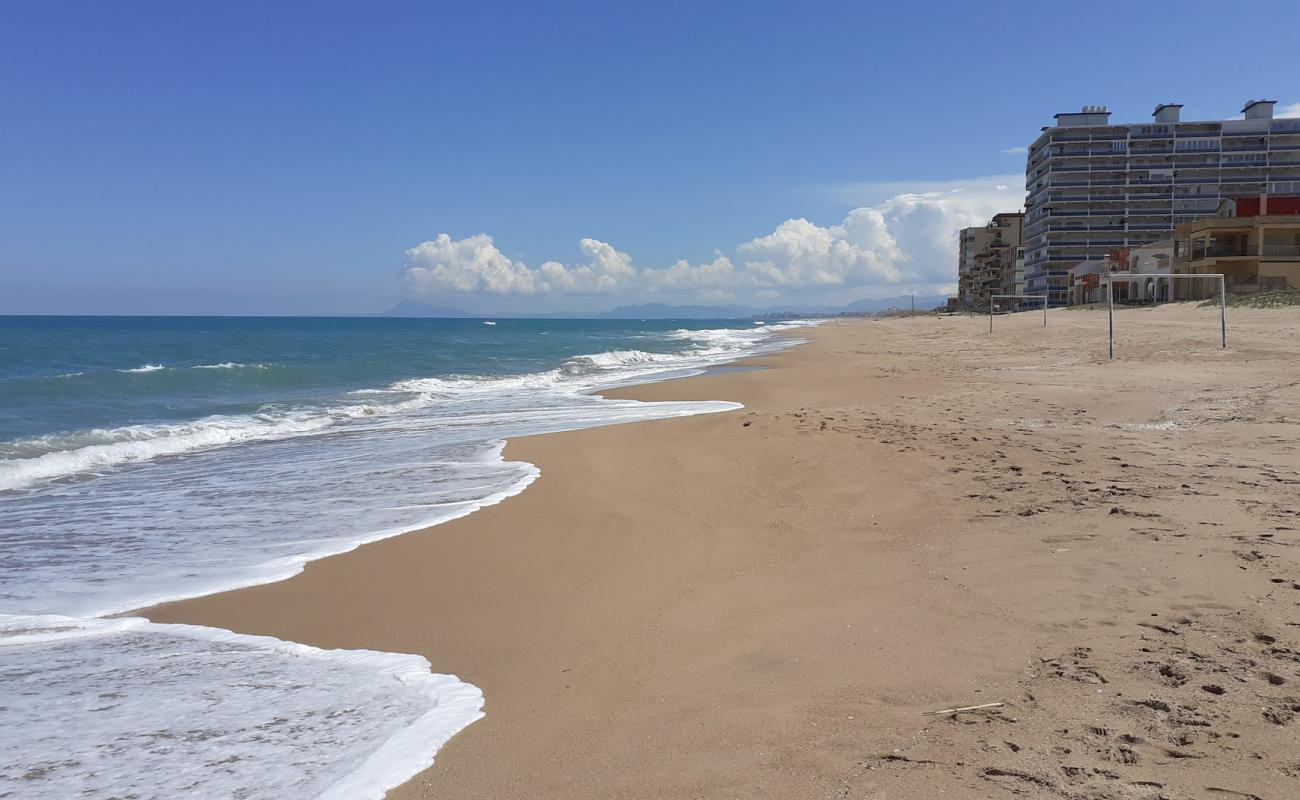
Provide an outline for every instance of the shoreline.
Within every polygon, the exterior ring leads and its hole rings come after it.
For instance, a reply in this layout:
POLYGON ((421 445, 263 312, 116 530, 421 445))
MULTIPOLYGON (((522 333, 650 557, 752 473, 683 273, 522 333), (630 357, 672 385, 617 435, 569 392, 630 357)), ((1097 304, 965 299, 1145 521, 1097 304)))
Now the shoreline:
MULTIPOLYGON (((537 479, 535 475, 511 489, 465 504, 473 507, 461 514, 442 521, 416 525, 410 528, 375 531, 328 552, 317 551, 298 555, 275 562, 288 568, 297 567, 296 572, 268 577, 249 578, 245 583, 235 583, 198 594, 179 595, 150 600, 142 605, 134 605, 91 613, 87 618, 118 619, 145 617, 151 610, 247 589, 283 582, 299 575, 306 566, 319 561, 346 555, 360 548, 396 537, 430 531, 505 501, 525 491, 537 479)), ((699 367, 693 374, 677 375, 674 370, 663 373, 664 377, 654 378, 655 373, 648 373, 645 380, 620 383, 609 388, 593 390, 585 394, 601 398, 639 400, 624 392, 653 384, 766 369, 771 366, 748 363, 790 350, 807 342, 803 340, 776 350, 740 355, 730 361, 699 367)), ((587 427, 509 436, 494 442, 499 442, 497 458, 502 461, 516 460, 505 457, 505 451, 511 441, 528 438, 577 432, 587 427)), ((602 427, 675 418, 665 417, 603 423, 590 427, 602 427)), ((775 333, 778 338, 789 338, 797 335, 794 329, 775 333)), ((703 411, 685 416, 743 410, 739 407, 714 411, 703 411)), ((256 565, 262 570, 268 565, 256 565)))
MULTIPOLYGON (((475 503, 464 513, 445 520, 403 530, 377 533, 350 543, 333 552, 304 555, 293 560, 290 574, 232 585, 198 595, 164 599, 108 614, 103 618, 139 622, 161 628, 172 627, 181 635, 191 635, 186 629, 201 633, 207 631, 254 643, 277 642, 291 647, 319 650, 322 656, 345 655, 351 652, 369 653, 395 661, 426 657, 416 654, 394 653, 361 646, 337 647, 313 645, 272 635, 251 633, 233 624, 227 627, 169 621, 172 608, 293 580, 317 562, 344 557, 366 547, 400 537, 429 533, 513 498, 532 486, 538 477, 536 465, 531 461, 511 457, 506 451, 514 441, 572 433, 592 428, 581 427, 572 429, 510 436, 498 442, 497 459, 501 461, 521 461, 535 474, 513 489, 475 503)), ((801 337, 820 323, 769 331, 773 342, 754 353, 740 354, 730 360, 689 369, 674 369, 587 392, 592 396, 613 399, 639 400, 634 394, 640 387, 704 377, 737 374, 773 368, 762 360, 790 351, 809 341, 801 337)), ((429 672, 435 686, 447 680, 460 687, 438 700, 440 704, 465 705, 465 696, 475 694, 482 698, 479 688, 429 664, 429 672)), ((424 721, 420 720, 411 727, 400 731, 374 754, 390 750, 394 741, 401 740, 405 743, 397 748, 412 754, 413 733, 424 721)), ((455 731, 439 730, 438 737, 444 742, 484 715, 480 711, 469 716, 468 721, 454 722, 455 731)), ((694 412, 683 417, 706 415, 742 410, 737 407, 694 412)), ((674 419, 679 416, 667 416, 634 421, 662 421, 674 419)), ((628 424, 624 422, 609 422, 592 426, 597 428, 628 424)), ((427 770, 435 754, 414 774, 427 770)), ((349 784, 357 783, 350 775, 349 784)), ((332 788, 330 797, 339 792, 332 788)))
MULTIPOLYGON (((1240 369, 1200 344, 1175 364, 1156 331, 1128 333, 1128 362, 1109 365, 1076 352, 1081 321, 1059 315, 1035 340, 1001 337, 1007 352, 988 353, 979 321, 930 319, 847 322, 801 332, 809 344, 741 362, 777 366, 638 385, 601 394, 647 400, 721 399, 745 403, 743 410, 511 439, 505 457, 530 461, 543 471, 528 491, 469 516, 317 561, 289 580, 147 609, 147 618, 220 627, 323 647, 415 653, 484 690, 486 716, 449 741, 432 766, 389 797, 795 796, 888 789, 891 797, 924 797, 939 787, 993 792, 1031 777, 1055 786, 1215 785, 1265 795, 1286 779, 1280 767, 1263 769, 1236 752, 1294 744, 1285 727, 1259 720, 1258 704, 1286 711, 1287 664, 1269 673, 1284 683, 1256 686, 1258 669, 1222 694, 1160 683, 1160 671, 1120 662, 1165 645, 1153 625, 1187 636, 1234 624, 1229 611, 1265 614, 1267 581, 1257 571, 1290 551, 1240 565, 1238 541, 1151 532, 1190 510, 1224 526, 1246 523, 1164 484, 1129 476, 1101 503, 1078 487, 1062 499, 1060 485, 1113 470, 1114 439, 1129 437, 1132 460, 1170 461, 1151 431, 1123 430, 1099 441, 1092 430, 1181 408, 1207 385, 1296 372, 1261 331, 1236 330, 1234 352, 1250 354, 1240 369), (1157 751, 1164 711, 1135 711, 1124 699, 1154 693, 1188 695, 1219 736, 1158 747, 1199 751, 1194 762, 1157 751), (1122 721, 1097 727, 1144 742, 1077 743, 1059 756, 1061 723, 1109 716, 1122 721), (1097 426, 1017 425, 1015 412, 1047 409, 1064 421, 1097 414, 1097 426), (1011 709, 941 718, 921 717, 923 711, 1002 701, 1011 709), (1050 381, 1026 381, 1052 357, 1050 381), (1127 746, 1134 757, 1106 758, 1127 746), (1219 730, 1231 718, 1233 740, 1219 730)), ((1261 432, 1279 422, 1252 418, 1254 454, 1288 475, 1295 454, 1261 432)), ((1249 623, 1280 643, 1287 630, 1251 616, 1249 623)), ((1213 653, 1207 657, 1219 670, 1239 669, 1213 653)), ((1162 316, 1180 326, 1193 309, 1162 316)), ((1186 446, 1200 430, 1178 434, 1186 446)))

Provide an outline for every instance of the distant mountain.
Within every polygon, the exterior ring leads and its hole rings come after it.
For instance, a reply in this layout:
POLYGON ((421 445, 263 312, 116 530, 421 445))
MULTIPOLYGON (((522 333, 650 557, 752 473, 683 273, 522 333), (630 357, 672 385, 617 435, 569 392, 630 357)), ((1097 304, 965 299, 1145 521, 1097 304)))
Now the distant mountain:
MULTIPOLYGON (((675 305, 660 303, 626 305, 599 312, 559 312, 540 314, 506 313, 491 314, 466 311, 458 308, 435 305, 411 299, 402 300, 382 316, 440 318, 578 318, 601 319, 748 319, 753 317, 807 314, 812 315, 833 315, 841 313, 875 313, 893 308, 904 309, 910 308, 912 300, 910 294, 888 298, 859 300, 842 307, 823 305, 785 305, 762 308, 740 305, 675 305)), ((915 301, 916 310, 927 310, 945 304, 945 295, 916 295, 915 301)))
MULTIPOLYGON (((842 311, 856 313, 870 313, 888 310, 892 308, 903 309, 910 309, 914 297, 908 294, 895 297, 858 300, 843 307, 842 311)), ((916 310, 929 310, 946 303, 947 295, 916 295, 914 299, 916 310)))
POLYGON ((620 306, 605 312, 598 312, 590 315, 597 318, 618 319, 706 319, 749 318, 757 313, 756 309, 739 305, 672 305, 661 303, 644 304, 620 306))
POLYGON ((439 306, 415 300, 406 299, 399 302, 381 316, 408 317, 455 318, 471 318, 481 316, 476 314, 452 307, 439 306))

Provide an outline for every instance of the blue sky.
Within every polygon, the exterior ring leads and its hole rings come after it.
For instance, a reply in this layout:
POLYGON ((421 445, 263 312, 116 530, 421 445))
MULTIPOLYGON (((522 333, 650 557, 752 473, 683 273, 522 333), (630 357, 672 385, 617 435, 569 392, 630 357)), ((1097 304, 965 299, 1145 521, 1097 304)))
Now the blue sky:
POLYGON ((1231 118, 1253 96, 1300 104, 1294 52, 1300 9, 1296 3, 1255 3, 1246 15, 1215 4, 1095 3, 1063 9, 1059 4, 663 3, 450 4, 85 2, 0 2, 0 313, 374 313, 407 296, 475 310, 599 309, 626 302, 834 302, 948 288, 952 230, 1022 200, 1023 147, 1057 111, 1107 103, 1115 121, 1143 121, 1157 102, 1183 102, 1185 118, 1231 118))

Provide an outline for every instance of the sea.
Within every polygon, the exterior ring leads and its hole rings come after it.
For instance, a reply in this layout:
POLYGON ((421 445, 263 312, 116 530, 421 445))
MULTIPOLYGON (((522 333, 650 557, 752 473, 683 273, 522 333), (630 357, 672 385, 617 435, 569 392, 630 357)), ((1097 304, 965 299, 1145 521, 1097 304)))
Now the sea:
POLYGON ((404 653, 336 650, 198 626, 152 623, 131 613, 154 604, 289 578, 307 562, 469 514, 525 490, 540 473, 535 465, 502 458, 510 436, 734 410, 732 402, 643 402, 602 398, 601 389, 689 375, 792 345, 798 339, 780 333, 802 322, 351 318, 0 317, 0 798, 378 798, 431 764, 440 745, 484 714, 481 690, 449 673, 456 667, 404 653))

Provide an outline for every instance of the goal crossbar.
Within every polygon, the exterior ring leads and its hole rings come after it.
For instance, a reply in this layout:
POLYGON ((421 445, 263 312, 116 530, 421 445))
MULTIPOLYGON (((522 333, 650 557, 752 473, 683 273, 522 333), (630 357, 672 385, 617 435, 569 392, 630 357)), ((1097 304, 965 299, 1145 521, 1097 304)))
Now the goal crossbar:
POLYGON ((1113 285, 1115 281, 1129 282, 1148 279, 1203 279, 1212 278, 1217 279, 1219 291, 1221 331, 1221 348, 1226 349, 1226 288, 1225 275, 1221 273, 1104 273, 1099 278, 1100 282, 1106 284, 1109 322, 1109 358, 1114 359, 1114 310, 1113 285))

